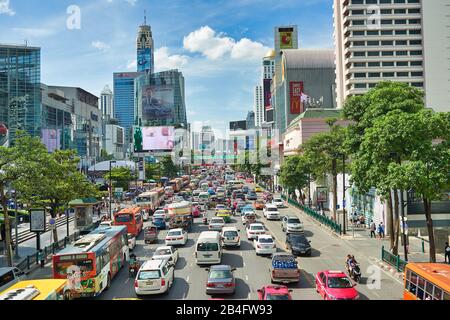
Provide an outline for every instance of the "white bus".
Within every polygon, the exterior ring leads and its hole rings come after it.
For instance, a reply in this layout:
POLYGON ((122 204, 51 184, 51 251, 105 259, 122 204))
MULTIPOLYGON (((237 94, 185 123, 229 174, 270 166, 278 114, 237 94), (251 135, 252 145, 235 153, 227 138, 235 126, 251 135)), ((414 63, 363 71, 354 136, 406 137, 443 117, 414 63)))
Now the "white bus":
POLYGON ((216 231, 205 231, 200 234, 196 244, 195 255, 196 262, 198 265, 205 264, 221 264, 222 250, 220 242, 221 238, 220 233, 216 231))

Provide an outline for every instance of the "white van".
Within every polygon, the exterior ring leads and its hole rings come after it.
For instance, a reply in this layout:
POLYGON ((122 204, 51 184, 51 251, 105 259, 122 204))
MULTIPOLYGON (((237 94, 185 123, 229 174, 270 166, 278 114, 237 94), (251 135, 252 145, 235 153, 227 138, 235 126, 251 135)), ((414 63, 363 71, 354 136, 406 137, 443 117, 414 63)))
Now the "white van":
POLYGON ((201 204, 207 204, 205 203, 209 202, 210 196, 208 192, 203 192, 199 194, 198 201, 201 204))
POLYGON ((205 231, 200 234, 196 244, 195 255, 196 262, 198 265, 205 264, 221 264, 222 250, 220 242, 221 240, 221 236, 219 232, 215 231, 205 231))
POLYGON ((24 277, 25 279, 25 273, 19 269, 14 267, 2 267, 4 268, 0 268, 0 292, 2 292, 18 282, 23 280, 24 277))

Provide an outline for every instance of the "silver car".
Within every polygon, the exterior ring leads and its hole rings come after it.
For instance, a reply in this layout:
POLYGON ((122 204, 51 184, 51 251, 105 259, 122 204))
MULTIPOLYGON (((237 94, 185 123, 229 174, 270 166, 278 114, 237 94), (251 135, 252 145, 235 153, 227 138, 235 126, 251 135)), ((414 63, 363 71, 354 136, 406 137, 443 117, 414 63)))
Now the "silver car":
POLYGON ((206 287, 206 294, 212 295, 215 294, 234 294, 235 290, 235 278, 233 273, 237 268, 232 268, 228 265, 216 265, 206 269, 208 272, 208 277, 206 287))
POLYGON ((282 222, 281 227, 284 232, 289 233, 303 232, 304 231, 303 224, 298 217, 292 216, 284 216, 282 220, 282 222))

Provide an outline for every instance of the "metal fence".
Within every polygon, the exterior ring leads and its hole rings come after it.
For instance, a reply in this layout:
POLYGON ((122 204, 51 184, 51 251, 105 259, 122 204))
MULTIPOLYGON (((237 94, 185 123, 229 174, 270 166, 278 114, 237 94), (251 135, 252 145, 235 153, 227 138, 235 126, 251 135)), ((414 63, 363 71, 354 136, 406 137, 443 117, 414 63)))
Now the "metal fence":
MULTIPOLYGON (((46 261, 50 259, 52 255, 53 255, 60 250, 65 248, 69 244, 75 241, 80 238, 80 234, 78 231, 68 237, 66 237, 42 249, 44 254, 45 259, 46 261)), ((37 250, 34 254, 29 255, 17 264, 16 267, 21 270, 25 272, 30 270, 34 265, 39 263, 38 254, 39 254, 37 250)))
MULTIPOLYGON (((297 208, 302 210, 308 215, 317 221, 329 228, 333 231, 337 233, 342 234, 342 226, 336 222, 329 218, 320 214, 316 211, 299 203, 293 199, 289 198, 288 203, 297 208)), ((286 196, 282 194, 282 199, 286 201, 286 196)))
POLYGON ((382 246, 381 255, 382 261, 386 262, 387 263, 396 268, 398 272, 403 272, 407 263, 407 262, 402 259, 401 259, 399 255, 395 255, 384 249, 384 246, 382 246))

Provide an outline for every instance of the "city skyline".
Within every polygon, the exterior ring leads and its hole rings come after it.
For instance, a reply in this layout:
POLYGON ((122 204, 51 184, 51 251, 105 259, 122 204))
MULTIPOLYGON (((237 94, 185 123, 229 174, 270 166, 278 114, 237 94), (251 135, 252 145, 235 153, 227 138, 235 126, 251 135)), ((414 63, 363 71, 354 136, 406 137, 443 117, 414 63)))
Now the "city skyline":
POLYGON ((295 24, 299 26, 300 47, 332 47, 332 0, 285 1, 281 3, 266 0, 218 1, 213 2, 197 1, 186 4, 181 1, 172 1, 162 4, 152 1, 109 0, 79 1, 74 8, 69 1, 47 1, 39 5, 21 0, 11 0, 2 5, 0 26, 6 31, 0 38, 1 43, 24 43, 25 38, 30 46, 40 46, 42 50, 42 82, 51 85, 77 86, 99 96, 105 85, 113 86, 113 71, 136 71, 136 35, 139 27, 144 21, 144 10, 147 10, 147 23, 151 26, 155 45, 155 72, 178 68, 186 77, 186 104, 189 122, 202 122, 224 130, 229 121, 245 117, 246 112, 253 109, 253 87, 260 82, 260 71, 261 59, 273 45, 273 29, 274 25, 295 24), (194 11, 205 12, 201 17, 191 18, 194 11), (225 114, 221 112, 221 118, 217 119, 217 110, 228 110, 225 114), (77 7, 82 19, 76 20, 77 7), (63 54, 70 47, 72 54, 63 54), (68 29, 69 22, 76 29, 68 29))

